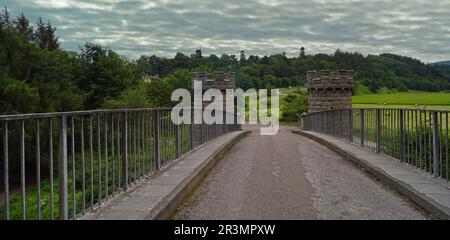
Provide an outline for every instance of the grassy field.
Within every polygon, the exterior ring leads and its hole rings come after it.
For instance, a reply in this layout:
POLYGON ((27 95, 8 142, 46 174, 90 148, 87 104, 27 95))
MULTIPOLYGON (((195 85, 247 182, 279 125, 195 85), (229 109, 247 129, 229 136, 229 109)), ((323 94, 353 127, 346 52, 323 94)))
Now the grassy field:
POLYGON ((401 92, 397 93, 369 94, 353 96, 353 107, 370 107, 397 108, 415 108, 419 106, 417 105, 423 106, 427 109, 442 110, 450 110, 450 93, 446 92, 436 92, 438 93, 430 92, 401 92))

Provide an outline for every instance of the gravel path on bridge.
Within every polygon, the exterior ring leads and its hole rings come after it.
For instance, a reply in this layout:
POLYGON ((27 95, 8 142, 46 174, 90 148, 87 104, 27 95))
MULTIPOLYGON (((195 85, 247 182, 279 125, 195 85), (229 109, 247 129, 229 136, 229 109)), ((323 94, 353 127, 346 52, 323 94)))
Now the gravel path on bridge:
POLYGON ((315 142, 290 132, 291 127, 281 127, 280 132, 274 136, 259 136, 259 129, 255 126, 247 126, 252 133, 235 145, 231 152, 221 161, 216 166, 174 216, 175 219, 426 219, 425 215, 410 202, 367 175, 363 171, 330 150, 315 142))

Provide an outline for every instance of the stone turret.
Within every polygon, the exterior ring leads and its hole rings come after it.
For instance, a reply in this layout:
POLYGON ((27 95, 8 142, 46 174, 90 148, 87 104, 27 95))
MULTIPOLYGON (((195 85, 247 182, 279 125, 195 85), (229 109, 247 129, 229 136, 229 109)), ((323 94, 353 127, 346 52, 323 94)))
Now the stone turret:
MULTIPOLYGON (((209 89, 217 89, 221 91, 224 98, 224 105, 223 109, 226 110, 225 106, 226 98, 232 98, 235 96, 226 96, 226 89, 235 89, 235 73, 231 72, 230 73, 220 72, 210 73, 202 72, 192 73, 192 84, 195 81, 202 81, 202 91, 203 93, 209 89)), ((200 145, 202 142, 202 134, 204 140, 206 134, 208 134, 209 128, 198 124, 194 124, 193 131, 193 145, 196 146, 200 145)), ((210 102, 202 101, 202 98, 194 98, 194 102, 200 101, 203 108, 204 108, 210 104, 210 102)), ((213 129, 213 131, 220 131, 220 129, 213 129)), ((193 87, 194 90, 194 84, 193 87)))
POLYGON ((328 133, 338 134, 343 137, 351 137, 352 127, 352 112, 351 110, 352 106, 353 70, 342 70, 334 71, 322 70, 320 71, 311 71, 307 72, 307 82, 306 87, 308 90, 308 97, 309 113, 326 111, 318 121, 313 124, 321 125, 322 129, 327 129, 328 133), (344 111, 328 111, 330 110, 346 110, 344 111))
POLYGON ((334 71, 323 70, 319 71, 307 71, 307 82, 306 87, 308 90, 309 95, 308 96, 309 112, 314 112, 338 109, 351 109, 352 105, 353 74, 354 70, 342 70, 334 71))

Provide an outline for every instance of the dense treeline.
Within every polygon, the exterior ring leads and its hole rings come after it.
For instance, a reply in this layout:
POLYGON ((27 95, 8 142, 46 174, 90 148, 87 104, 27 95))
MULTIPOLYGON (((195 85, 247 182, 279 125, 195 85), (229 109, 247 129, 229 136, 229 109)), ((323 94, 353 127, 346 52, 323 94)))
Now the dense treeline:
POLYGON ((386 88, 404 91, 409 89, 433 91, 450 90, 450 66, 426 65, 419 61, 411 58, 390 54, 364 56, 358 53, 351 53, 338 50, 332 55, 321 54, 306 55, 303 47, 297 57, 287 57, 285 53, 261 57, 253 55, 247 56, 243 50, 239 56, 224 54, 220 56, 214 55, 202 56, 201 49, 189 56, 179 52, 172 58, 165 58, 154 56, 143 56, 136 60, 131 60, 118 54, 108 47, 86 42, 77 53, 61 49, 55 27, 39 18, 34 25, 22 14, 14 18, 10 14, 6 7, 0 16, 0 114, 80 110, 85 109, 131 107, 170 106, 170 93, 177 88, 190 88, 190 73, 196 71, 236 71, 237 85, 243 89, 254 88, 275 88, 304 85, 306 71, 318 69, 356 69, 355 80, 374 92, 386 88), (149 84, 144 84, 143 76, 151 76, 154 80, 149 84))

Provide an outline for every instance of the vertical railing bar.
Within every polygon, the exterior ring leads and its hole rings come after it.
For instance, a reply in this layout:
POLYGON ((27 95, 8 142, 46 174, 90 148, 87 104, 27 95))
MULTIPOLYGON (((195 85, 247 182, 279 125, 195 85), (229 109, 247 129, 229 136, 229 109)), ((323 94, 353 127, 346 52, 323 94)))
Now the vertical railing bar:
POLYGON ((144 111, 142 111, 141 118, 141 141, 142 159, 142 173, 144 177, 146 174, 146 148, 145 127, 145 120, 146 112, 144 111))
POLYGON ((361 114, 360 121, 360 141, 361 141, 360 145, 364 147, 365 129, 364 130, 365 126, 365 113, 364 109, 361 109, 360 114, 361 114))
POLYGON ((40 168, 41 162, 40 164, 41 159, 40 152, 40 119, 36 119, 36 216, 39 221, 41 218, 41 172, 40 168))
POLYGON ((101 184, 102 177, 102 173, 101 154, 101 122, 100 124, 101 118, 100 120, 101 117, 99 113, 97 116, 97 141, 98 159, 98 184, 97 182, 98 188, 98 204, 101 205, 102 199, 102 182, 101 184))
POLYGON ((405 161, 404 152, 405 154, 404 145, 404 110, 400 109, 398 112, 399 118, 398 116, 399 123, 398 121, 399 127, 398 125, 399 131, 399 157, 401 162, 403 162, 405 161))
POLYGON ((155 124, 154 115, 154 111, 149 111, 149 145, 150 153, 149 151, 150 157, 150 169, 152 173, 154 172, 156 167, 155 160, 155 150, 154 145, 155 147, 154 141, 155 137, 155 129, 154 122, 155 124))
POLYGON ((432 130, 433 128, 433 173, 434 177, 438 177, 439 175, 438 163, 439 159, 438 160, 439 153, 438 144, 439 146, 438 131, 438 112, 436 111, 432 111, 433 123, 432 130))
POLYGON ((8 154, 9 149, 8 142, 8 123, 6 120, 3 125, 4 131, 3 135, 4 145, 4 219, 7 220, 9 219, 9 158, 8 154))
POLYGON ((393 123, 392 125, 393 119, 393 110, 391 109, 389 109, 389 126, 388 131, 389 135, 388 142, 391 147, 389 148, 388 155, 391 156, 389 157, 394 156, 395 152, 395 145, 393 145, 392 140, 393 136, 393 132, 395 131, 393 128, 393 123))
POLYGON ((104 117, 104 140, 105 166, 105 199, 108 199, 109 195, 109 170, 108 151, 108 114, 105 114, 104 117))
POLYGON ((75 126, 74 117, 71 117, 71 137, 72 157, 72 219, 75 220, 76 218, 76 180, 75 161, 75 126))
POLYGON ((419 142, 418 127, 418 123, 417 116, 418 118, 417 111, 415 111, 414 114, 414 120, 415 138, 415 144, 414 153, 415 151, 414 157, 414 161, 416 166, 420 165, 419 164, 418 161, 419 157, 418 148, 419 142))
POLYGON ((25 124, 24 120, 20 120, 21 126, 21 132, 20 151, 20 166, 21 172, 20 170, 21 180, 21 201, 22 219, 24 220, 26 219, 26 215, 25 196, 25 124))
POLYGON ((423 161, 422 160, 422 144, 423 146, 422 137, 422 131, 423 127, 421 126, 423 126, 422 119, 422 112, 419 112, 419 142, 420 143, 419 146, 419 168, 422 168, 423 161))
POLYGON ((342 110, 339 110, 339 117, 340 115, 339 119, 340 118, 339 122, 340 122, 339 137, 343 137, 343 115, 342 110))
POLYGON ((353 110, 351 109, 347 110, 349 111, 349 128, 348 126, 349 130, 349 141, 352 142, 353 142, 353 110))
POLYGON ((432 144, 434 133, 433 126, 430 125, 432 125, 434 120, 432 119, 433 115, 433 114, 430 110, 429 113, 429 124, 432 130, 432 132, 428 134, 429 157, 429 172, 433 174, 433 170, 434 170, 432 165, 434 160, 433 158, 433 154, 434 148, 432 144))
POLYGON ((442 113, 438 113, 439 117, 439 127, 438 136, 439 142, 438 140, 439 150, 439 177, 443 178, 443 170, 442 163, 443 165, 442 152, 443 154, 442 147, 442 135, 443 125, 442 121, 443 121, 442 117, 442 113))
POLYGON ((136 139, 136 113, 135 111, 132 115, 133 119, 133 151, 134 167, 133 180, 134 182, 137 178, 137 156, 136 139))
POLYGON ((157 169, 158 171, 161 167, 161 162, 160 143, 160 110, 158 109, 156 110, 155 111, 155 157, 157 169))
POLYGON ((81 141, 81 151, 82 171, 82 212, 83 216, 85 214, 86 204, 86 181, 85 176, 86 172, 85 161, 85 145, 84 126, 84 116, 81 116, 80 120, 81 122, 81 127, 80 125, 81 131, 81 137, 80 135, 81 141))
POLYGON ((181 154, 181 138, 180 125, 176 124, 175 126, 176 130, 176 157, 179 158, 181 154))
POLYGON ((376 111, 376 117, 375 115, 376 121, 376 152, 379 153, 380 153, 381 145, 381 115, 381 111, 382 110, 378 109, 376 111))
POLYGON ((67 150, 68 152, 67 143, 67 120, 65 115, 60 118, 58 150, 58 180, 59 198, 58 202, 59 210, 59 220, 68 220, 68 188, 67 165, 67 150))
POLYGON ((146 111, 144 116, 146 121, 144 121, 145 127, 146 128, 145 133, 145 139, 144 143, 146 156, 145 155, 146 161, 146 174, 149 175, 151 171, 151 156, 150 151, 151 153, 150 144, 150 140, 151 140, 150 136, 151 124, 150 126, 151 120, 150 115, 150 111, 146 111))
POLYGON ((111 153, 112 171, 112 194, 114 197, 115 193, 115 152, 114 147, 115 143, 114 138, 114 129, 115 131, 114 122, 114 118, 115 114, 111 114, 111 153))
POLYGON ((413 142, 412 138, 413 136, 412 132, 413 126, 413 111, 414 110, 406 109, 406 118, 407 118, 406 122, 407 126, 406 131, 405 149, 407 156, 407 160, 409 164, 413 165, 413 142))
POLYGON ((54 218, 54 181, 53 170, 54 172, 53 160, 54 156, 53 155, 53 119, 49 117, 49 172, 50 192, 50 202, 49 200, 50 208, 50 219, 53 220, 54 218))
POLYGON ((116 144, 117 142, 116 148, 117 146, 117 154, 118 174, 118 185, 120 189, 121 183, 121 172, 120 167, 121 159, 120 136, 120 115, 118 112, 117 117, 117 134, 116 138, 117 140, 116 144))
POLYGON ((149 126, 148 125, 149 129, 148 136, 149 140, 148 144, 149 150, 149 159, 150 169, 150 173, 152 173, 155 171, 156 167, 155 159, 156 161, 155 154, 155 148, 154 150, 155 144, 154 142, 155 138, 155 125, 154 127, 155 121, 155 117, 154 110, 149 110, 148 114, 149 126))
POLYGON ((138 134, 138 140, 139 163, 139 177, 140 179, 143 175, 143 169, 142 164, 143 166, 142 151, 142 116, 142 112, 138 112, 138 129, 141 129, 138 134))
POLYGON ((128 183, 128 114, 129 113, 125 112, 123 113, 122 134, 122 176, 122 180, 121 184, 123 189, 127 191, 128 183))
POLYGON ((404 140, 403 144, 404 152, 404 161, 407 163, 409 163, 409 144, 408 140, 409 128, 409 112, 406 108, 405 110, 403 110, 404 129, 404 140))
POLYGON ((194 125, 193 118, 193 114, 191 114, 191 122, 189 126, 190 130, 189 128, 189 139, 190 149, 191 151, 194 147, 194 125))
POLYGON ((89 118, 89 137, 90 165, 90 207, 92 211, 94 207, 94 161, 93 138, 93 115, 90 115, 89 118))
POLYGON ((449 173, 449 158, 450 160, 449 153, 449 147, 450 149, 449 142, 449 125, 448 127, 449 120, 448 111, 446 114, 446 176, 447 180, 450 180, 449 173))

